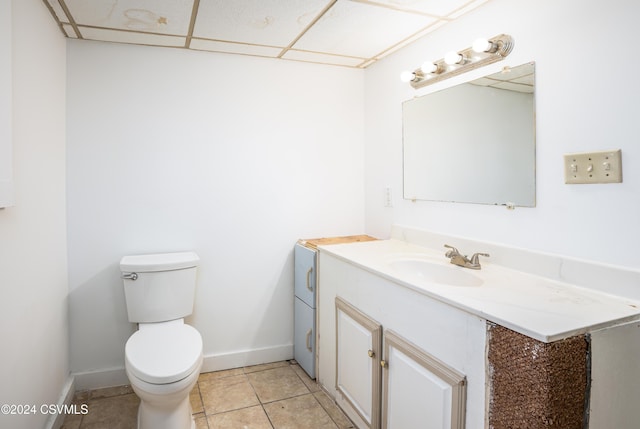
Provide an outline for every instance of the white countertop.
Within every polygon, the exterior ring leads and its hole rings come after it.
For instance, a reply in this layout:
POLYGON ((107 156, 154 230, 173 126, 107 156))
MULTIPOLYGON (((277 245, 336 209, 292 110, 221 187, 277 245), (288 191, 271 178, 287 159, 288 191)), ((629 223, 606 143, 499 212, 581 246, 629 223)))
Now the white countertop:
POLYGON ((319 246, 320 250, 400 285, 528 336, 544 342, 551 342, 625 322, 640 319, 640 301, 625 297, 618 296, 513 269, 492 263, 491 258, 481 258, 482 270, 473 270, 452 265, 444 255, 446 250, 438 251, 395 239, 359 243, 319 246), (482 280, 480 286, 454 286, 430 282, 394 269, 389 262, 399 259, 427 260, 432 263, 441 264, 454 270, 464 270, 470 274, 482 280))

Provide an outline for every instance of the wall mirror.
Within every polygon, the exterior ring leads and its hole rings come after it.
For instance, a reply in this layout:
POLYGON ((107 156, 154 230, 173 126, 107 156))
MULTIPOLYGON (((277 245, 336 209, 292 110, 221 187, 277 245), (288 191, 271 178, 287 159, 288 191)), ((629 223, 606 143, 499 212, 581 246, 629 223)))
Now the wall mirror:
POLYGON ((514 206, 535 207, 535 64, 531 62, 515 67, 506 67, 503 71, 406 101, 403 105, 403 173, 405 199, 456 202, 514 206))

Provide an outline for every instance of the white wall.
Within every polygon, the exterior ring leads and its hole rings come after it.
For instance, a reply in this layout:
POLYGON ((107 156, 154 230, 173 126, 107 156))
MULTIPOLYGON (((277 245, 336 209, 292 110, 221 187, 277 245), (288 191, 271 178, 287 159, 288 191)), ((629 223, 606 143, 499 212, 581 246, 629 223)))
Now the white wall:
MULTIPOLYGON (((640 240, 640 181, 637 107, 640 88, 637 72, 640 61, 633 53, 640 34, 636 21, 640 8, 640 3, 630 0, 599 2, 536 0, 494 0, 483 7, 368 68, 365 74, 366 210, 366 229, 369 234, 387 237, 393 222, 435 231, 635 268, 640 266, 637 251, 640 240), (402 199, 402 146, 401 103, 414 96, 497 71, 505 65, 515 66, 532 60, 536 62, 537 151, 537 206, 509 211, 501 207, 454 203, 406 201, 402 199), (398 79, 401 70, 417 68, 425 59, 440 59, 446 51, 466 48, 478 37, 489 37, 506 32, 515 38, 515 49, 506 60, 417 91, 398 79), (602 185, 565 185, 563 175, 563 154, 567 153, 622 148, 623 168, 623 183, 602 185), (393 188, 394 208, 384 208, 383 191, 387 185, 393 188)), ((461 249, 470 253, 483 249, 461 249)))
POLYGON ((12 63, 11 59, 12 51, 12 36, 11 38, 12 27, 11 2, 5 1, 0 5, 0 102, 0 208, 11 206, 13 203, 12 146, 12 113, 12 63))
MULTIPOLYGON (((13 171, 15 190, 15 206, 0 211, 0 334, 2 338, 2 351, 0 355, 0 404, 56 404, 68 380, 67 267, 65 201, 65 40, 41 0, 15 0, 9 3, 12 7, 13 47, 13 171)), ((42 428, 49 416, 40 412, 33 415, 15 416, 0 415, 0 428, 42 428)), ((8 3, 3 0, 0 13, 4 13, 8 3)))
POLYGON ((68 220, 71 322, 71 366, 80 387, 121 382, 125 343, 133 328, 127 317, 118 264, 122 255, 194 249, 202 257, 194 316, 189 320, 204 336, 205 370, 242 365, 254 359, 292 358, 293 316, 293 246, 298 238, 362 233, 364 229, 363 115, 363 71, 259 58, 70 40, 68 47, 68 220))

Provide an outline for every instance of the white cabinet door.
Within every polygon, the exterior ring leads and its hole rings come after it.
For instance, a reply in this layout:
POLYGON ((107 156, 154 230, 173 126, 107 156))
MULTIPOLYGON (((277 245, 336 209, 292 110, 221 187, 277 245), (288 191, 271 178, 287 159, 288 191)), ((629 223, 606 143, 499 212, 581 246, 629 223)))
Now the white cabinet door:
POLYGON ((404 339, 390 330, 384 330, 384 345, 385 355, 381 365, 385 368, 384 375, 382 415, 382 429, 463 429, 465 418, 465 376, 459 373, 404 339))
POLYGON ((370 429, 380 429, 380 403, 381 371, 380 360, 382 327, 376 322, 339 297, 335 298, 336 311, 336 389, 343 397, 347 404, 370 429))

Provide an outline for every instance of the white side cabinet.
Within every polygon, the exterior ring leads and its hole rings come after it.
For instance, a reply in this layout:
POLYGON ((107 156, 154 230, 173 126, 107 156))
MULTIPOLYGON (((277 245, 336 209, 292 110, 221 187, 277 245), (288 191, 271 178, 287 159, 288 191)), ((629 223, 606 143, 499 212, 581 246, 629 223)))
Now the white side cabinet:
POLYGON ((295 264, 294 281, 295 285, 294 312, 294 358, 311 378, 315 378, 316 357, 316 286, 317 282, 316 267, 316 251, 301 244, 296 244, 294 252, 295 264))
POLYGON ((313 380, 317 375, 317 346, 318 338, 316 326, 318 317, 318 307, 317 303, 318 295, 318 246, 369 241, 376 239, 365 235, 307 239, 302 239, 297 242, 294 249, 294 358, 313 380))

